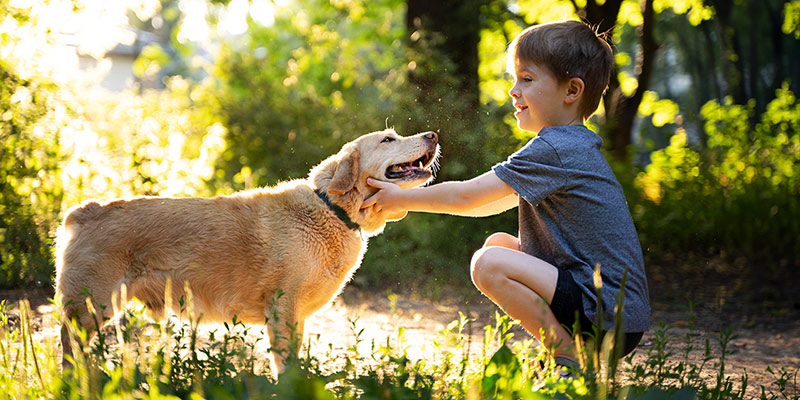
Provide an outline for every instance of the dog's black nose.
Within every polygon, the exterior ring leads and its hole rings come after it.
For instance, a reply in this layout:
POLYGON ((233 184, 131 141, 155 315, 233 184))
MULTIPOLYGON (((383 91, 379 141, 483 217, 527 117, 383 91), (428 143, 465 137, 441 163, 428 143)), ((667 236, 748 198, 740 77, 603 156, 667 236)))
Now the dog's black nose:
POLYGON ((431 131, 429 132, 424 133, 424 138, 425 138, 434 142, 438 142, 438 135, 434 132, 431 131))

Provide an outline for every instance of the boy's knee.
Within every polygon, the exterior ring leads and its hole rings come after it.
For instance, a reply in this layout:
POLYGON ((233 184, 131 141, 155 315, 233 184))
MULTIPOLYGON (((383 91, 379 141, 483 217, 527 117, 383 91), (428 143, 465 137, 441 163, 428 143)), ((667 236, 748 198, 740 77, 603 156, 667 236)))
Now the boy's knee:
POLYGON ((518 239, 512 235, 502 232, 497 232, 490 235, 485 241, 483 247, 495 246, 506 247, 514 247, 518 246, 518 239))
POLYGON ((477 288, 484 292, 490 289, 500 280, 505 278, 498 263, 497 262, 501 249, 496 247, 483 247, 474 253, 471 263, 471 277, 473 282, 477 288))

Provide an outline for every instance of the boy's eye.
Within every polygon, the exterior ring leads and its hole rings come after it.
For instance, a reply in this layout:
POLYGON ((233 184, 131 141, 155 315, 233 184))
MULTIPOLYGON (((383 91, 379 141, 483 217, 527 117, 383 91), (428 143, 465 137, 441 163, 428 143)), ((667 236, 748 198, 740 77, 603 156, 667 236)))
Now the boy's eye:
POLYGON ((395 138, 387 136, 381 140, 381 143, 387 143, 395 141, 395 138))

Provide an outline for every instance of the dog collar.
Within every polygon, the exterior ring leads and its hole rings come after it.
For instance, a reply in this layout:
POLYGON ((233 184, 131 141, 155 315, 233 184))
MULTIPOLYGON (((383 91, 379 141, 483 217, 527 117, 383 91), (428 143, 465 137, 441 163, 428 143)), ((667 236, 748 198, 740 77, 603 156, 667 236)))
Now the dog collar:
POLYGON ((324 193, 318 189, 315 188, 314 191, 320 199, 322 199, 325 203, 337 216, 345 225, 351 229, 356 230, 360 230, 360 226, 351 219, 345 210, 341 207, 331 202, 329 197, 324 193))

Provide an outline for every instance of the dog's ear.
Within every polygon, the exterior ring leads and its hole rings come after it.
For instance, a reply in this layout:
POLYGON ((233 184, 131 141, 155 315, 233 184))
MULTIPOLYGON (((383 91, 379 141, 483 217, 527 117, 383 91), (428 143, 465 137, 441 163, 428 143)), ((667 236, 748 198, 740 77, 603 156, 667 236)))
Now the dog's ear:
POLYGON ((352 190, 358 177, 359 169, 359 154, 357 150, 350 153, 340 161, 330 182, 328 188, 328 193, 335 195, 342 195, 352 190))

